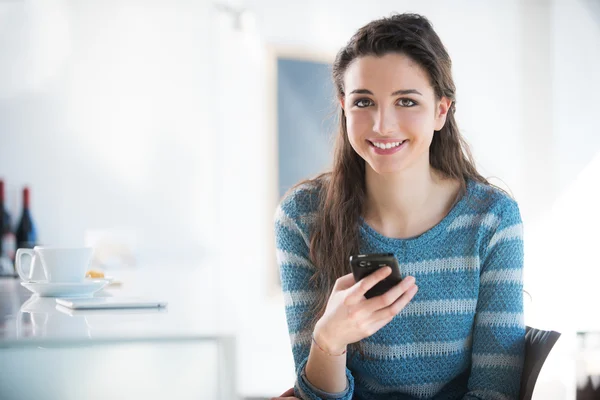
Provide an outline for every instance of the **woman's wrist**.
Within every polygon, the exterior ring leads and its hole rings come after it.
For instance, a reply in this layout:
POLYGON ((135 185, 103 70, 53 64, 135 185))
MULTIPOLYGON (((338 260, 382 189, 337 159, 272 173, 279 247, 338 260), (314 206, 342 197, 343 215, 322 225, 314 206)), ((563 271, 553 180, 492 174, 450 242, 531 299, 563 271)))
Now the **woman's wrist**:
POLYGON ((320 350, 330 355, 344 355, 347 349, 347 344, 343 343, 336 342, 335 338, 330 336, 319 321, 316 325, 312 335, 313 341, 317 346, 320 350))

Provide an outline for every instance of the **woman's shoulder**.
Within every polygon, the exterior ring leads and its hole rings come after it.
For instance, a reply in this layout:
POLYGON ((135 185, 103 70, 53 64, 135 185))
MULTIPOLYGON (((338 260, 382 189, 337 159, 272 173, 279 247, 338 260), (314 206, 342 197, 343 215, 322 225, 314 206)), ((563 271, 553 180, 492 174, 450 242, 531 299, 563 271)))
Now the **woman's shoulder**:
POLYGON ((280 201, 278 209, 284 212, 289 217, 294 219, 315 214, 319 208, 322 189, 327 177, 323 175, 316 178, 304 181, 294 186, 284 195, 280 201))
POLYGON ((487 183, 473 181, 469 181, 467 191, 468 203, 471 210, 475 209, 478 214, 493 214, 496 218, 509 219, 516 219, 520 220, 520 212, 518 203, 507 191, 497 186, 487 183))

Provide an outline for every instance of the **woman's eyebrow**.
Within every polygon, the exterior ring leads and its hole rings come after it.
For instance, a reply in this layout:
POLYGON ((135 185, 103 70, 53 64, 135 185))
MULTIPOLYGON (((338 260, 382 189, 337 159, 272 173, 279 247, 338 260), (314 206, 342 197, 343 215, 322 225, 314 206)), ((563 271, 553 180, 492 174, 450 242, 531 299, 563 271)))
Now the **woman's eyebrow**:
MULTIPOLYGON (((404 89, 402 90, 398 90, 391 93, 391 96, 401 95, 412 94, 417 94, 422 96, 422 95, 418 90, 414 89, 404 89)), ((357 89, 352 91, 348 94, 364 94, 373 95, 373 94, 370 90, 366 89, 357 89)))

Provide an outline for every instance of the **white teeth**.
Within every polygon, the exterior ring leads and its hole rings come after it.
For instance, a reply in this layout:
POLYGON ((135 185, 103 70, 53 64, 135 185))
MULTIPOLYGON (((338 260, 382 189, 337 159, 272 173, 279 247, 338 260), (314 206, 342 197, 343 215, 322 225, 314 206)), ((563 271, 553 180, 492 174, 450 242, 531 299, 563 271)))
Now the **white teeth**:
POLYGON ((392 142, 384 143, 372 142, 373 145, 381 149, 391 149, 391 148, 399 146, 403 141, 401 142, 392 142))

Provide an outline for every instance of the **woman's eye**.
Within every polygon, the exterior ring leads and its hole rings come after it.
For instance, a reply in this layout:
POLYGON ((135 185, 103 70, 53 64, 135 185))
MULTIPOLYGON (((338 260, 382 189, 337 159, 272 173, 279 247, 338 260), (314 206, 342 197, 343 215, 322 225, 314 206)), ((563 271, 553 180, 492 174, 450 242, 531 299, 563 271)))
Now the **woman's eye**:
POLYGON ((359 99, 354 103, 355 105, 356 106, 360 108, 364 108, 369 106, 372 105, 372 101, 369 99, 359 99))
POLYGON ((412 107, 416 105, 416 104, 417 103, 410 99, 400 99, 397 104, 403 107, 412 107))

